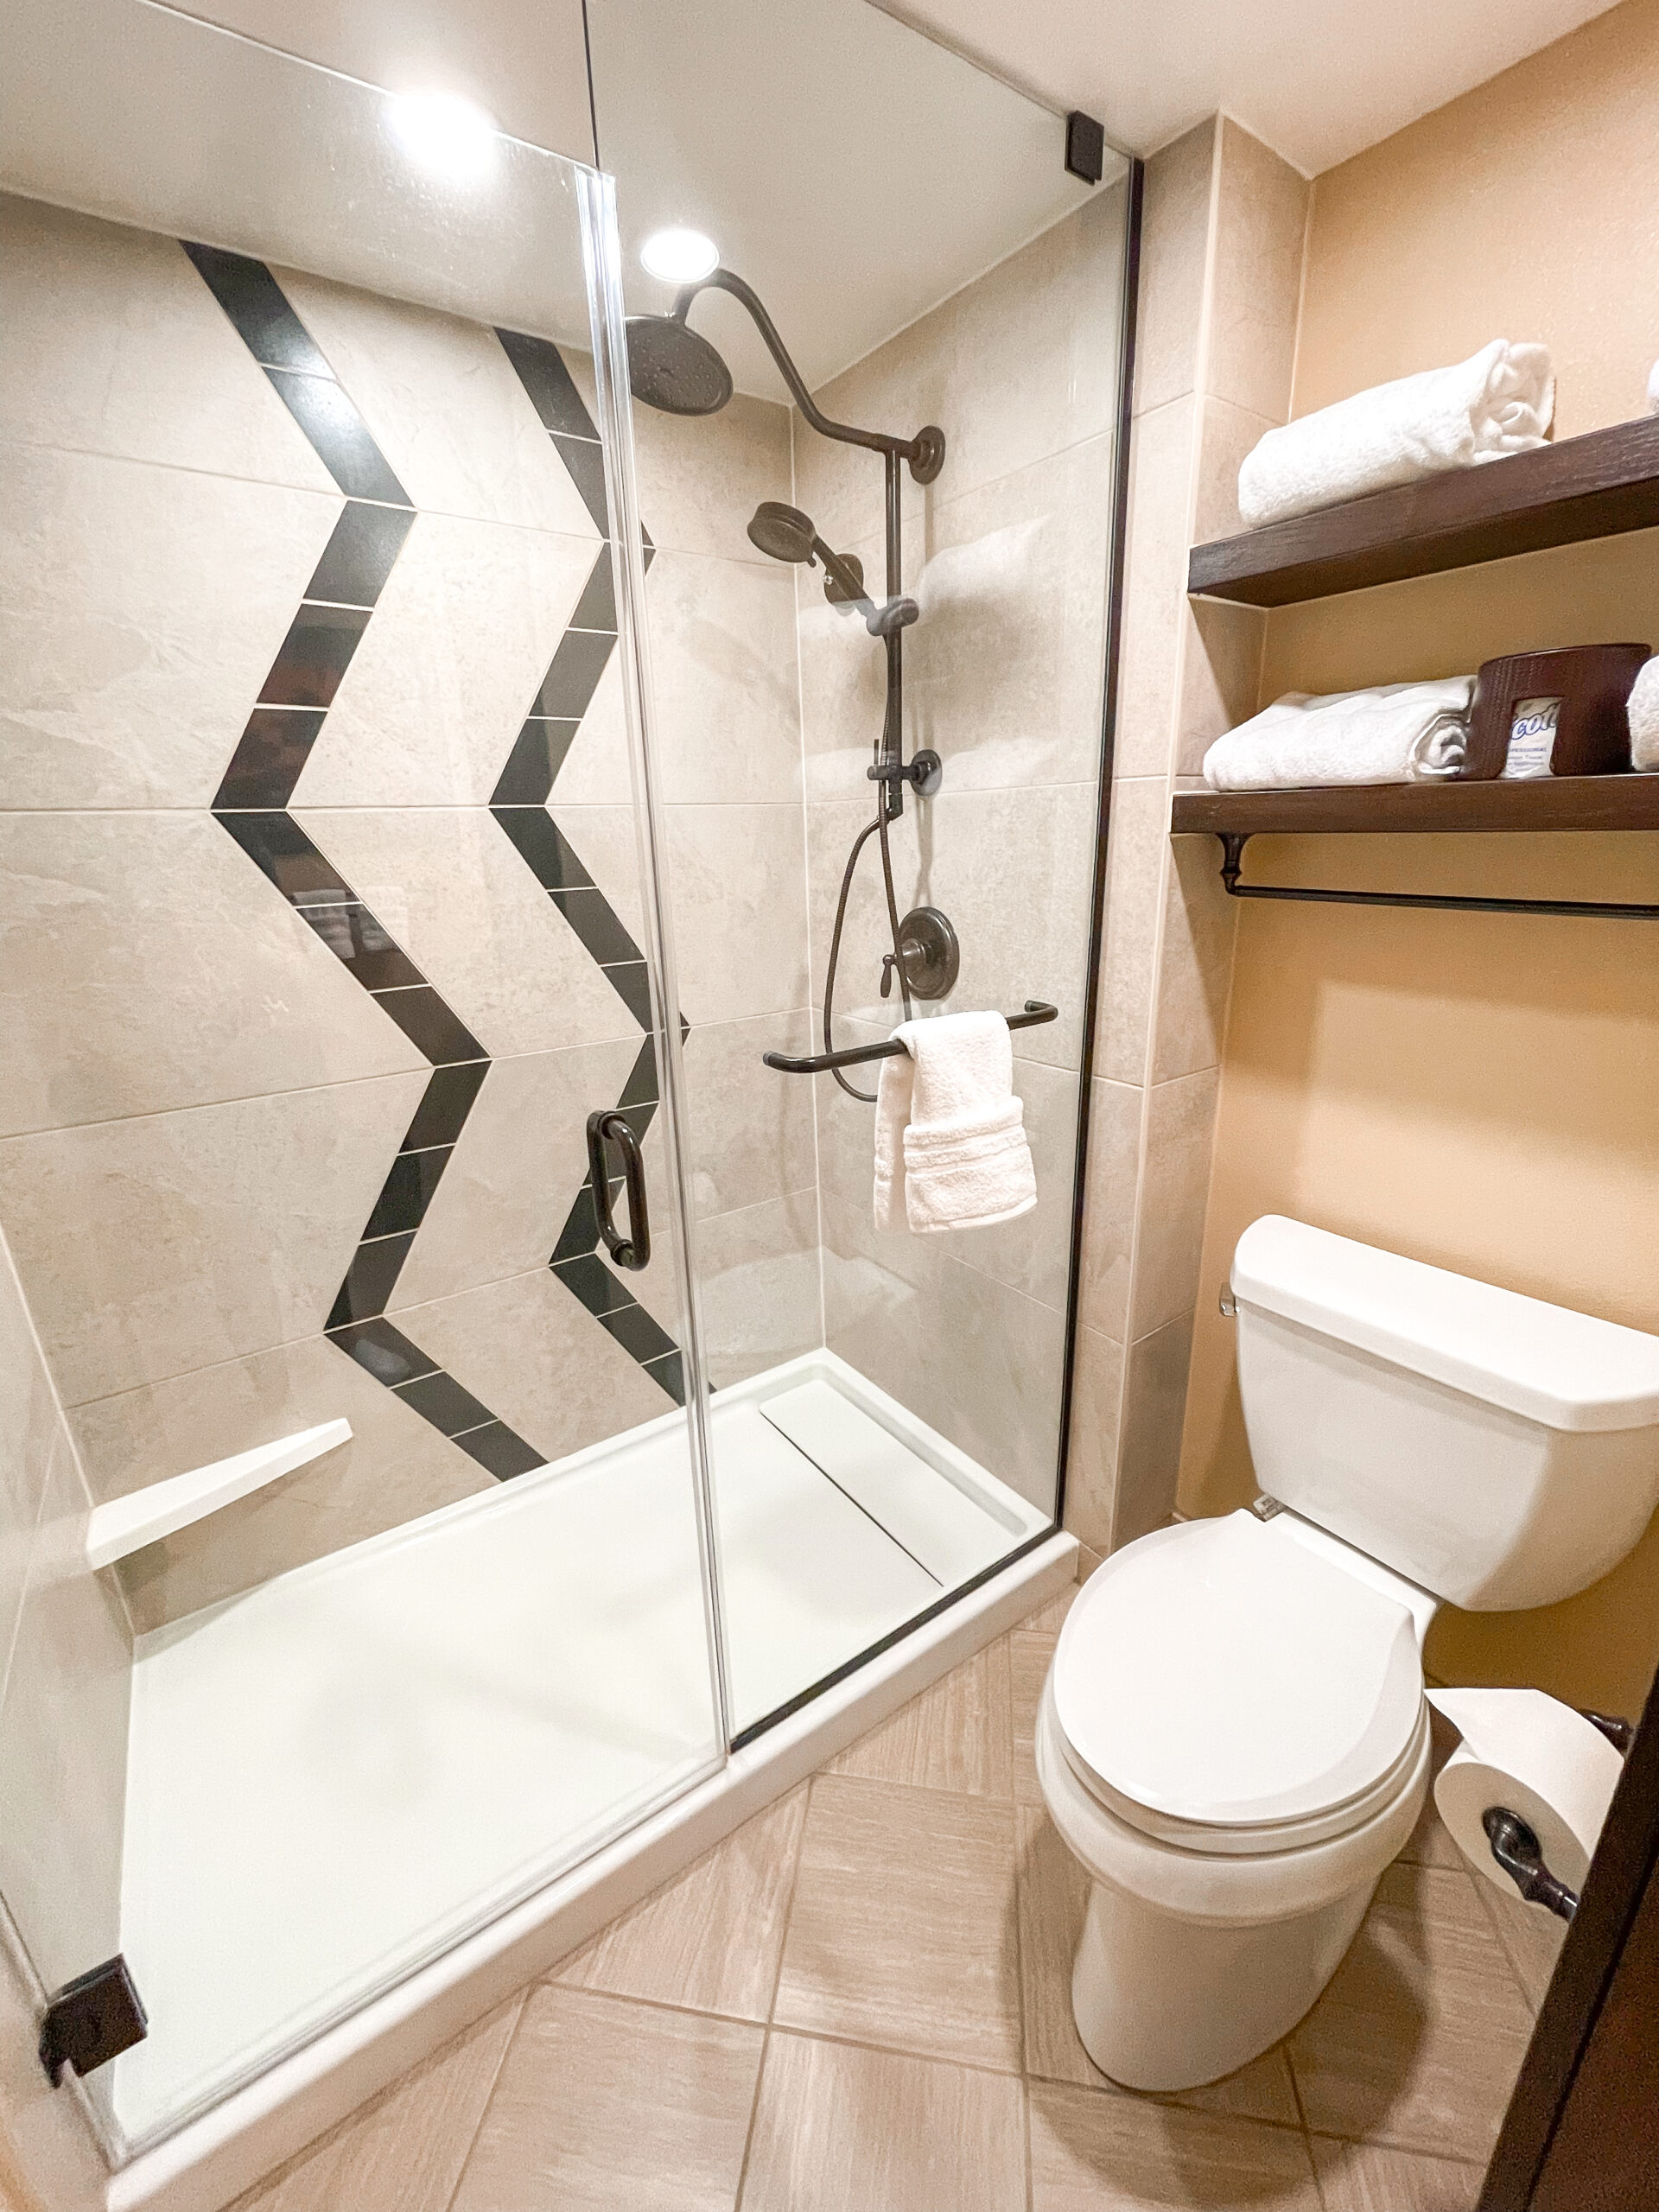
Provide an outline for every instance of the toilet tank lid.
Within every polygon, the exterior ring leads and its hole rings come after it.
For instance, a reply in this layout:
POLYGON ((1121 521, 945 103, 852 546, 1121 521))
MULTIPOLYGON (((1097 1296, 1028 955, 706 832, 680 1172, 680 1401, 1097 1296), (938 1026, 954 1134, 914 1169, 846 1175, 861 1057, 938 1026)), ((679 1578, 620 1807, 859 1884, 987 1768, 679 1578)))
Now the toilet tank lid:
POLYGON ((1659 1425, 1659 1338, 1470 1278, 1272 1214, 1255 1220, 1238 1239, 1230 1275, 1236 1299, 1559 1431, 1615 1430, 1659 1425))

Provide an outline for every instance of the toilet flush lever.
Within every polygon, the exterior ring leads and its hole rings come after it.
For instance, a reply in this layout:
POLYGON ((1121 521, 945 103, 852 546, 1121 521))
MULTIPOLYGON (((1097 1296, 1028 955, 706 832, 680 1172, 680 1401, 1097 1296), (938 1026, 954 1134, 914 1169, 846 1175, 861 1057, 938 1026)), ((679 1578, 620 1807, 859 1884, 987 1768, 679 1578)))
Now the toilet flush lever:
POLYGON ((1218 1298, 1218 1308, 1223 1318, 1231 1319, 1236 1316, 1236 1302, 1229 1285, 1224 1282, 1218 1298))

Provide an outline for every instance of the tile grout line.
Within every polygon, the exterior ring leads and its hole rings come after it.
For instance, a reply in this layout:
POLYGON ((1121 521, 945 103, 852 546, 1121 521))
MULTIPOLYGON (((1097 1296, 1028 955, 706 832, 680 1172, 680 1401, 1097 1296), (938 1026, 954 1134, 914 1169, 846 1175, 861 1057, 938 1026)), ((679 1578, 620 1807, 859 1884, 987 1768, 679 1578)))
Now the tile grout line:
POLYGON ((445 2200, 441 2212, 451 2212, 459 2196, 510 2055, 516 2045, 534 1985, 527 1982, 518 1992, 518 2007, 510 2032, 503 2044, 500 2055, 491 2075, 488 2089, 480 2106, 478 2118, 468 2137, 467 2148, 457 2170, 455 2182, 445 2200))
POLYGON ((772 2032, 772 2026, 810 1809, 815 1772, 805 1783, 800 1820, 792 1850, 788 1887, 770 1994, 763 2029, 763 2039, 732 2212, 739 2212, 747 2187, 772 2032))

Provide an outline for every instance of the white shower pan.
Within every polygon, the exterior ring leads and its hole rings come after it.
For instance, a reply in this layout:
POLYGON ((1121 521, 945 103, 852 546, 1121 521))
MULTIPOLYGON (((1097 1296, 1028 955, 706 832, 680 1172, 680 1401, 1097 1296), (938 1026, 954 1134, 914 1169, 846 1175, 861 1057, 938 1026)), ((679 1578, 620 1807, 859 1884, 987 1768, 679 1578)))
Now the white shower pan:
MULTIPOLYGON (((160 2145, 113 2180, 111 2203, 216 2203, 217 2190, 156 2188, 223 2138, 238 2096, 160 2143, 242 2082, 262 2110, 273 2106, 268 2062, 309 2038, 373 2044, 372 1993, 404 1999, 411 1974, 458 1987, 504 1927, 551 1960, 1070 1576, 1074 1545, 1057 1534, 986 1580, 997 1562, 1043 1536, 1048 1518, 831 1353, 819 1350, 715 1395, 711 1403, 712 1465, 733 1731, 785 1714, 722 1764, 709 1682, 684 1417, 678 1412, 318 1561, 140 1638, 136 1655, 124 1881, 123 1948, 150 2012, 151 2037, 115 2063, 112 2107, 128 2143, 160 2145), (976 1579, 982 1586, 907 1637, 899 1632, 976 1579)), ((302 2087, 310 2053, 302 2048, 274 2069, 302 2087)), ((360 2072, 341 2110, 378 2084, 360 2072)))

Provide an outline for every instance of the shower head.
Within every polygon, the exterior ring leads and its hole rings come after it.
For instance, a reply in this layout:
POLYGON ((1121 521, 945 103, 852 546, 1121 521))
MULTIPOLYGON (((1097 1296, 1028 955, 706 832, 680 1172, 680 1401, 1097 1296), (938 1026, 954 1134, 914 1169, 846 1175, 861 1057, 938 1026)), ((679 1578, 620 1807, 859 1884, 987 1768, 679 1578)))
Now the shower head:
POLYGON ((630 384, 634 397, 659 410, 683 416, 704 416, 721 410, 733 396, 733 382, 728 365, 717 350, 677 313, 631 316, 626 321, 630 384))
POLYGON ((767 556, 787 563, 811 563, 819 541, 812 518, 798 508, 777 501, 763 501, 747 527, 751 542, 767 556))

